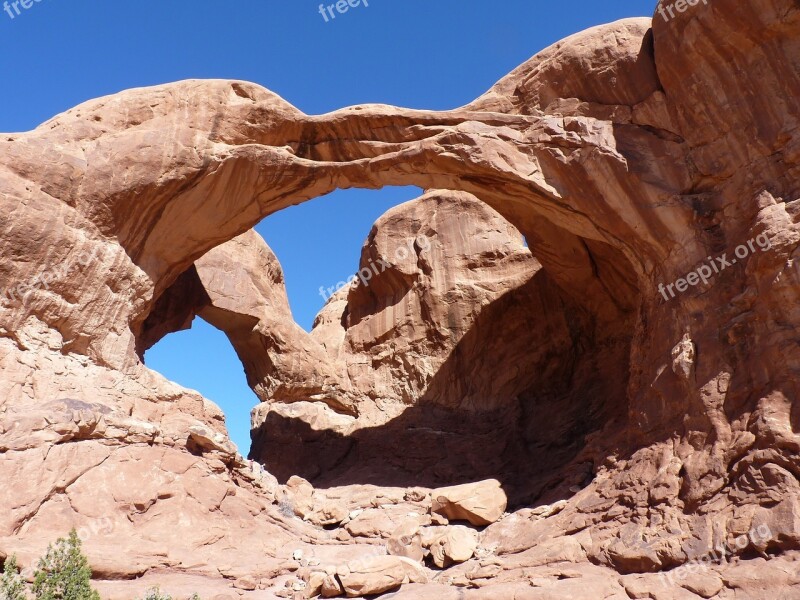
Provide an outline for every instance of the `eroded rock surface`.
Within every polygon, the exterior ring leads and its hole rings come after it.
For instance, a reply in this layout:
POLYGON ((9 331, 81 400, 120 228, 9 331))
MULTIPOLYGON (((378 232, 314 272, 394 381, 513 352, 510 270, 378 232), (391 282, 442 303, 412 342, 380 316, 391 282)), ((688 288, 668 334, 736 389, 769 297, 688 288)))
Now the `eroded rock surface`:
MULTIPOLYGON (((395 598, 588 598, 663 597, 776 598, 797 595, 797 549, 800 545, 797 380, 800 362, 797 253, 799 51, 800 11, 791 0, 719 0, 697 3, 669 20, 630 19, 588 30, 539 53, 474 102, 454 111, 432 112, 370 105, 309 117, 258 85, 231 81, 192 81, 130 91, 85 103, 28 132, 2 135, 0 148, 0 433, 0 555, 16 552, 26 566, 71 525, 88 529, 86 548, 105 596, 123 599, 141 592, 158 576, 253 598, 304 594, 303 569, 386 556, 385 543, 413 511, 424 527, 438 527, 430 508, 430 485, 331 486, 321 464, 313 501, 341 503, 349 516, 332 530, 297 517, 279 483, 239 456, 228 442, 221 413, 211 403, 149 371, 139 360, 145 347, 202 309, 235 339, 252 384, 266 401, 304 419, 298 399, 340 416, 339 428, 369 416, 385 393, 406 413, 429 388, 438 391, 432 409, 464 413, 464 430, 474 433, 474 406, 506 399, 527 372, 498 371, 503 397, 471 397, 460 377, 447 377, 446 343, 432 361, 377 359, 375 387, 364 382, 371 370, 347 356, 380 356, 377 334, 404 322, 409 304, 392 311, 390 298, 400 298, 417 272, 401 261, 370 286, 331 301, 309 341, 289 323, 278 279, 248 295, 266 300, 243 310, 226 302, 257 282, 271 261, 249 251, 235 270, 223 257, 224 280, 206 279, 208 300, 189 308, 205 256, 279 209, 342 187, 400 185, 470 193, 491 207, 524 235, 549 284, 526 292, 560 300, 561 313, 520 312, 543 326, 567 312, 575 361, 561 361, 570 385, 520 402, 564 419, 546 422, 527 443, 541 455, 567 457, 555 485, 540 473, 514 492, 514 513, 481 530, 474 558, 451 567, 430 583, 406 583, 395 598), (691 577, 666 577, 714 552, 720 555, 691 577), (578 420, 574 409, 590 427, 559 445, 578 420), (703 283, 687 274, 713 263, 717 267, 703 283), (337 318, 345 308, 352 317, 343 337, 337 318)), ((425 435, 400 421, 392 443, 419 450, 409 481, 437 464, 425 435)), ((509 294, 490 303, 460 337, 462 344, 509 294)), ((393 236, 375 236, 365 254, 391 246, 393 236)), ((465 470, 457 463, 432 479, 451 479, 465 470)), ((432 314, 425 336, 445 325, 432 314)), ((365 461, 364 482, 381 474, 365 461)), ((408 356, 422 336, 409 331, 408 356)), ((372 434, 387 441, 383 419, 372 434)), ((455 289, 433 283, 419 292, 455 289)), ((385 472, 394 478, 404 471, 402 463, 385 472)), ((360 479, 356 460, 345 471, 360 479)), ((506 423, 482 420, 489 431, 506 423)))
MULTIPOLYGON (((519 502, 567 479, 566 487, 584 484, 591 467, 565 467, 583 445, 586 433, 614 417, 621 418, 621 406, 600 400, 599 391, 621 398, 626 379, 603 385, 591 376, 603 359, 618 358, 626 352, 628 339, 605 349, 604 356, 584 351, 570 314, 573 307, 543 271, 517 230, 501 216, 469 194, 433 190, 420 198, 397 207, 378 220, 363 247, 358 282, 332 297, 321 312, 308 340, 304 339, 295 352, 318 341, 328 354, 326 369, 336 373, 355 409, 357 419, 340 413, 310 399, 286 404, 279 394, 254 409, 252 458, 259 460, 282 481, 297 473, 320 486, 363 483, 436 487, 499 477, 519 502), (558 436, 560 447, 545 454, 537 451, 558 436)), ((287 395, 298 399, 302 388, 287 395)))

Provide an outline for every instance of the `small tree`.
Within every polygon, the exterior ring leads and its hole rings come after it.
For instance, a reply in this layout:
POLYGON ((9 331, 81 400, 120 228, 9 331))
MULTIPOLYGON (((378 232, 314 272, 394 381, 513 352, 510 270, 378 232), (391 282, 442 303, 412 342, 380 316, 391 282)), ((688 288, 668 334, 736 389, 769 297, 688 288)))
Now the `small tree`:
POLYGON ((15 554, 6 560, 2 576, 0 576, 0 600, 26 600, 25 591, 25 584, 18 570, 17 559, 15 554))
POLYGON ((74 528, 66 539, 59 538, 54 546, 50 545, 45 556, 40 559, 34 577, 33 591, 37 600, 100 600, 99 594, 91 588, 91 572, 87 558, 81 553, 81 542, 74 528))

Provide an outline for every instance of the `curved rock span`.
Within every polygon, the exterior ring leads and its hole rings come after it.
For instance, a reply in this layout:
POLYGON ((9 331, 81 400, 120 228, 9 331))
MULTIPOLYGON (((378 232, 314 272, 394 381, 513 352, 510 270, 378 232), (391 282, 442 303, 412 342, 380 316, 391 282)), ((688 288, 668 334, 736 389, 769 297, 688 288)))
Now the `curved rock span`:
POLYGON ((774 598, 797 592, 800 527, 797 394, 798 346, 797 197, 800 10, 791 0, 714 0, 665 19, 629 19, 579 33, 537 54, 471 104, 440 113, 368 104, 310 117, 258 85, 234 81, 191 81, 130 91, 85 103, 28 132, 0 137, 0 464, 0 558, 14 552, 26 566, 71 525, 82 529, 99 588, 108 598, 128 598, 160 580, 186 596, 265 598, 402 591, 394 598, 654 598, 667 597, 774 598), (292 322, 277 258, 250 228, 275 211, 344 187, 378 187, 411 184, 429 190, 422 198, 392 210, 373 227, 355 271, 371 270, 370 281, 335 293, 308 334, 292 322), (222 413, 212 403, 148 370, 141 360, 147 348, 197 315, 226 331, 261 402, 254 412, 253 462, 241 457, 226 435, 222 413), (455 495, 482 505, 440 512, 440 500, 460 485, 475 486, 455 495), (448 523, 504 504, 490 522, 448 523))

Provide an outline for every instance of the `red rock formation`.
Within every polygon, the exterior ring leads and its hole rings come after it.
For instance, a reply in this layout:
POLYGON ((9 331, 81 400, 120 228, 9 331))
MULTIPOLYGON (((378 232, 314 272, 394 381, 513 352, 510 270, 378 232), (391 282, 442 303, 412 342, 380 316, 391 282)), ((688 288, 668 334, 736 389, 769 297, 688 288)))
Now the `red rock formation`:
POLYGON ((259 235, 252 230, 206 253, 162 295, 145 323, 139 346, 142 353, 165 335, 189 327, 196 314, 226 333, 243 363, 249 384, 261 399, 281 402, 300 400, 326 402, 338 410, 352 413, 355 409, 321 346, 294 322, 285 289, 282 270, 275 256, 259 235))
MULTIPOLYGON (((397 597, 459 597, 442 583, 471 587, 468 598, 532 597, 658 597, 660 586, 699 596, 776 598, 797 581, 791 561, 800 542, 798 523, 797 309, 797 198, 798 8, 788 0, 716 0, 697 3, 671 20, 626 20, 573 36, 529 60, 477 101, 455 111, 429 112, 370 105, 309 117, 261 87, 241 82, 193 81, 127 92, 81 105, 27 133, 4 135, 0 142, 0 280, 7 286, 0 307, 0 480, 15 482, 0 489, 0 551, 20 553, 24 565, 69 525, 90 527, 92 519, 111 519, 116 536, 90 538, 86 544, 99 579, 118 580, 166 569, 175 576, 201 576, 219 589, 219 573, 246 589, 282 582, 297 565, 292 546, 314 549, 316 561, 342 564, 381 548, 375 538, 319 529, 280 512, 283 490, 236 455, 225 437, 221 414, 212 404, 145 369, 136 353, 186 318, 164 295, 209 251, 245 232, 267 214, 340 187, 406 184, 471 193, 501 214, 525 236, 548 277, 570 305, 571 338, 593 359, 572 364, 576 379, 614 388, 627 380, 625 396, 603 398, 603 406, 623 408, 624 422, 608 421, 572 461, 593 461, 592 482, 563 501, 518 511, 483 530, 476 558, 451 568, 436 584, 410 583, 397 597), (704 568, 690 578, 666 580, 653 572, 707 557, 716 546, 744 539, 725 555, 781 555, 704 568), (703 284, 678 281, 724 254, 730 264, 703 284), (756 246, 733 262, 737 250, 758 239, 769 239, 768 249, 756 246), (665 299, 659 285, 675 285, 684 292, 665 299)), ((425 513, 424 491, 370 490, 387 523, 412 509, 425 513)), ((370 506, 358 490, 326 490, 324 497, 360 511, 370 506)), ((318 371, 308 391, 330 404, 329 372, 318 371)), ((145 582, 105 584, 108 597, 127 598, 145 582)), ((284 382, 254 379, 268 396, 284 382)), ((248 323, 255 327, 270 314, 255 306, 248 323)), ((268 371, 283 354, 267 347, 268 371)), ((370 316, 380 302, 353 304, 370 316)))
MULTIPOLYGON (((629 340, 606 348, 603 360, 580 339, 569 316, 573 308, 524 245, 520 233, 494 211, 465 193, 431 192, 421 198, 392 209, 377 222, 363 248, 359 270, 365 280, 333 296, 318 318, 310 335, 326 348, 333 369, 357 407, 358 419, 350 419, 307 401, 284 405, 281 395, 262 397, 266 402, 254 410, 254 443, 251 453, 282 481, 298 474, 323 487, 352 483, 433 487, 499 476, 517 504, 527 502, 562 484, 562 494, 591 477, 591 460, 584 458, 578 465, 566 466, 584 446, 586 434, 623 415, 623 404, 603 400, 624 397, 626 378, 597 382, 595 374, 611 356, 622 362, 627 354, 629 340)), ((299 399, 302 390, 286 395, 299 399)))

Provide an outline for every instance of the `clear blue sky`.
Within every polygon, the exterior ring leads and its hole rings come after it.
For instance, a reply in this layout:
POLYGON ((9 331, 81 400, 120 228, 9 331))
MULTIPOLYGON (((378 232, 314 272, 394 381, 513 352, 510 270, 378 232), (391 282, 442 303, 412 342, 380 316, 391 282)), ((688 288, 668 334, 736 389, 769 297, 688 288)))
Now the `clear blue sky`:
MULTIPOLYGON (((584 28, 626 17, 652 15, 657 0, 562 0, 556 3, 537 0, 372 0, 326 22, 318 11, 320 2, 311 0, 165 0, 109 1, 41 0, 12 18, 0 11, 0 55, 3 59, 0 104, 0 132, 24 131, 85 100, 131 88, 191 78, 227 78, 253 81, 271 89, 307 113, 323 113, 353 104, 380 102, 414 108, 451 109, 473 100, 508 72, 546 46, 584 28)), ((376 191, 345 190, 271 216, 257 227, 280 259, 286 273, 287 287, 296 320, 307 329, 324 302, 317 291, 346 278, 356 270, 360 248, 373 222, 390 207, 419 194, 414 188, 395 188, 376 191)), ((197 319, 191 331, 171 335, 146 354, 147 364, 177 382, 202 392, 225 410, 232 437, 245 455, 249 447, 249 411, 258 400, 246 385, 241 366, 226 337, 197 319)))

